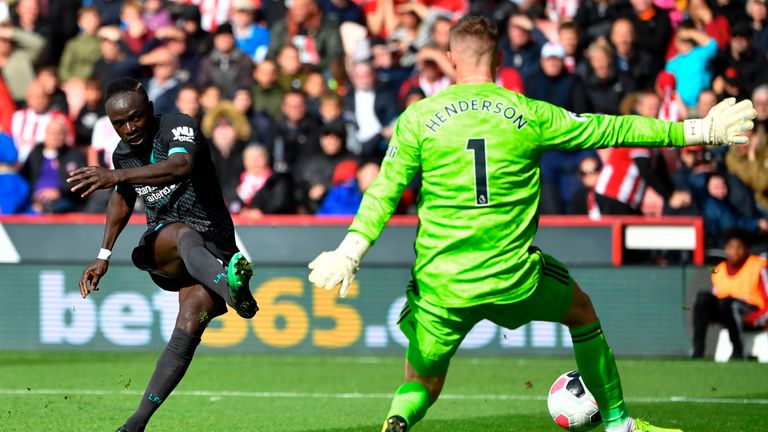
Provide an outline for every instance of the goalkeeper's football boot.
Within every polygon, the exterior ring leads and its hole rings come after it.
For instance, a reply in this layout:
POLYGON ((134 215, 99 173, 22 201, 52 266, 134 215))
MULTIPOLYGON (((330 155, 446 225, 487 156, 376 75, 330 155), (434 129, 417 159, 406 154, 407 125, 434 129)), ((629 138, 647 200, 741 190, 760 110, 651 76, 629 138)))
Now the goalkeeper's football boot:
POLYGON ((236 252, 229 262, 227 274, 231 297, 231 302, 230 304, 241 317, 251 319, 259 309, 255 300, 250 290, 249 283, 253 274, 253 270, 251 265, 245 257, 239 252, 236 252))
POLYGON ((634 427, 633 432, 684 432, 680 429, 673 429, 657 427, 652 425, 646 421, 640 419, 634 418, 634 427))
MULTIPOLYGON (((125 426, 125 425, 121 426, 115 431, 118 432, 128 432, 128 431, 125 426)), ((139 432, 144 432, 144 429, 142 428, 139 432)))
POLYGON ((385 422, 383 427, 382 432, 407 432, 407 424, 404 418, 397 416, 393 416, 388 418, 385 422))

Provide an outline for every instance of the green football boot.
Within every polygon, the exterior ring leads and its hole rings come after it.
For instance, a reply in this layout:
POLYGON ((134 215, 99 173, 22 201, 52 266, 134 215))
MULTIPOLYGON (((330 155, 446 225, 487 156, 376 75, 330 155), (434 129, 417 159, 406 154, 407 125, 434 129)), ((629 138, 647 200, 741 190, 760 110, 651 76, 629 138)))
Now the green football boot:
POLYGON ((228 267, 227 275, 231 298, 231 305, 241 317, 249 319, 253 317, 259 309, 255 300, 250 290, 249 283, 253 273, 253 268, 246 258, 240 252, 236 252, 229 262, 228 267))

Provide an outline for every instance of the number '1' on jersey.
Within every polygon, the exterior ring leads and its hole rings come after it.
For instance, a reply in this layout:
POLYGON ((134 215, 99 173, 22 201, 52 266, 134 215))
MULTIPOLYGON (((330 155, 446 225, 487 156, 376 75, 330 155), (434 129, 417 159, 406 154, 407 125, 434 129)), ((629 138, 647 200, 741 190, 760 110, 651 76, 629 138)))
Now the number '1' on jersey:
POLYGON ((418 170, 422 171, 422 186, 418 212, 420 223, 415 247, 416 257, 414 273, 420 293, 426 300, 443 307, 464 307, 487 302, 515 302, 527 297, 538 281, 540 270, 538 254, 530 254, 529 250, 537 229, 539 193, 539 160, 543 151, 589 149, 613 146, 684 146, 683 125, 635 116, 623 117, 575 114, 540 101, 533 100, 490 83, 455 85, 410 107, 399 118, 379 175, 365 194, 360 209, 349 229, 374 242, 393 213, 403 191, 418 170))

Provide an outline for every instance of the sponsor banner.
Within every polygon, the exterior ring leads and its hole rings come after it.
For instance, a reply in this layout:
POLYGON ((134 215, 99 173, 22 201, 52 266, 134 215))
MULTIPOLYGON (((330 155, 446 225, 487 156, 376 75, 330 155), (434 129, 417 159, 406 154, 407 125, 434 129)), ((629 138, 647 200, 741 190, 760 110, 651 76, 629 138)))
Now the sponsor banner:
MULTIPOLYGON (((174 328, 178 307, 177 294, 163 291, 153 285, 147 274, 127 265, 114 264, 100 284, 101 290, 82 300, 77 286, 84 266, 5 264, 0 266, 0 304, 5 306, 0 318, 0 350, 95 350, 108 351, 161 349, 174 328)), ((411 270, 406 267, 364 267, 346 299, 337 298, 336 293, 313 287, 306 281, 307 271, 303 266, 257 267, 251 284, 261 310, 253 320, 244 320, 232 312, 213 320, 203 338, 202 349, 207 351, 349 353, 369 354, 403 353, 407 342, 395 324, 405 300, 404 294, 411 270)), ((573 275, 590 295, 598 311, 609 341, 618 355, 685 355, 688 349, 683 302, 687 270, 680 268, 603 268, 572 268, 573 275)), ((567 354, 572 350, 568 330, 559 324, 535 322, 518 329, 504 329, 484 320, 464 340, 461 351, 472 355, 527 354, 567 354)))

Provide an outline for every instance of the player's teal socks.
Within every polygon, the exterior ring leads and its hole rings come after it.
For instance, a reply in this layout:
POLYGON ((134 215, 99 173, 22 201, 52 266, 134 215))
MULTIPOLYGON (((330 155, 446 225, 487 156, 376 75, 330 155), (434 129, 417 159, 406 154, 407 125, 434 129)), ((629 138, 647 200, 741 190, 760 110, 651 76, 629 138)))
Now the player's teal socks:
POLYGON ((606 427, 624 423, 629 416, 625 406, 619 374, 612 351, 609 347, 600 325, 599 321, 596 322, 582 327, 570 329, 577 366, 585 384, 595 398, 604 423, 606 427))
POLYGON ((422 384, 418 382, 407 382, 398 388, 392 402, 390 410, 387 418, 394 416, 399 416, 405 419, 409 429, 416 423, 424 417, 430 405, 430 396, 426 387, 422 384))

